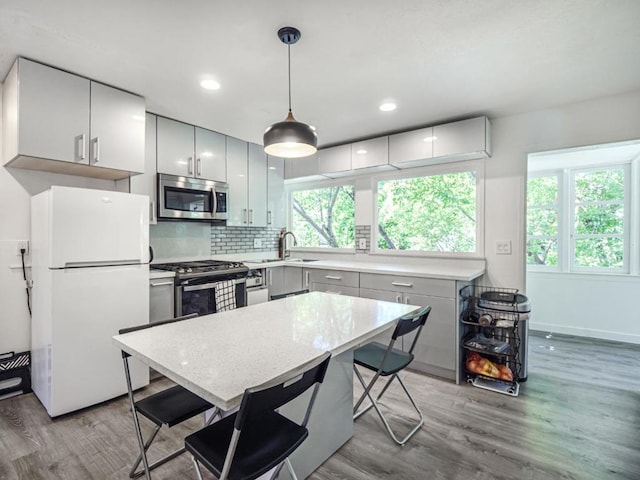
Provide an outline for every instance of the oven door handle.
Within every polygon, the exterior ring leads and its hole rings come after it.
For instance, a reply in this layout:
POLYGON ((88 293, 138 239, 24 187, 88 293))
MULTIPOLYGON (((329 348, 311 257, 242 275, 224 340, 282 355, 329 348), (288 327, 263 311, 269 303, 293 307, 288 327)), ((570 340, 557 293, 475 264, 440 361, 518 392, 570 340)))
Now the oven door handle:
MULTIPOLYGON (((181 288, 186 292, 203 290, 215 288, 215 285, 220 282, 211 282, 211 283, 196 285, 185 285, 181 288)), ((234 279, 234 282, 236 285, 246 283, 246 278, 241 279, 234 279)))

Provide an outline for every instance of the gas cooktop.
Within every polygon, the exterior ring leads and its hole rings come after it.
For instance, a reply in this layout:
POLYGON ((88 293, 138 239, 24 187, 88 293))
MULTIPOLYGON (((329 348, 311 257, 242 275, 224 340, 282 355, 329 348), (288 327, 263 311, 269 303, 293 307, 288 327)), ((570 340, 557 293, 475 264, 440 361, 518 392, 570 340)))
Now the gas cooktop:
POLYGON ((175 272, 179 274, 200 273, 214 273, 223 272, 231 270, 248 269, 245 265, 239 262, 208 260, 204 260, 200 261, 180 262, 161 264, 153 264, 151 268, 162 270, 175 272))

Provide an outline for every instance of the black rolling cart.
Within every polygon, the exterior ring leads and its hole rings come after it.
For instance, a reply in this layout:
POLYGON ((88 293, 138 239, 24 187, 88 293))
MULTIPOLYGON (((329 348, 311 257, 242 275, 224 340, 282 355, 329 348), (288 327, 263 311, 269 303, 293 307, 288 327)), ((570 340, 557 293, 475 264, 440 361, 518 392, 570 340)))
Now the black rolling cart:
POLYGON ((460 370, 462 374, 463 380, 477 387, 516 397, 519 393, 520 382, 526 380, 527 322, 531 310, 529 300, 515 289, 468 285, 459 292, 462 301, 461 318, 460 370))

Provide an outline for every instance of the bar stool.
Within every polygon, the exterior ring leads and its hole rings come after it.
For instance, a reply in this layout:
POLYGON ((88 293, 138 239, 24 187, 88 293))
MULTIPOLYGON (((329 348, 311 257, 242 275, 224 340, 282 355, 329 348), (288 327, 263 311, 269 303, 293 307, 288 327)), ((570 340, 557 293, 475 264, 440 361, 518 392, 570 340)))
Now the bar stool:
POLYGON ((193 460, 199 480, 203 479, 200 467, 200 463, 214 474, 219 480, 252 480, 276 467, 275 477, 285 463, 293 479, 297 478, 288 458, 304 441, 308 436, 307 425, 319 387, 323 380, 332 354, 327 352, 314 361, 298 369, 286 377, 245 390, 238 412, 222 419, 185 438, 185 447, 193 456, 193 460), (297 423, 278 413, 276 409, 302 394, 314 385, 314 389, 301 424, 297 423))
POLYGON ((354 372, 365 390, 354 406, 354 420, 358 418, 373 407, 378 414, 391 438, 399 445, 404 445, 418 430, 424 424, 424 416, 406 387, 398 373, 407 367, 414 359, 413 351, 431 310, 430 305, 419 311, 399 318, 390 342, 387 346, 377 342, 372 342, 354 350, 354 372), (402 439, 398 439, 394 433, 379 407, 378 402, 395 378, 397 379, 419 416, 419 423, 402 439), (418 329, 408 352, 394 347, 396 340, 412 332, 418 329), (372 388, 380 376, 385 377, 390 377, 375 400, 370 392, 372 388), (363 367, 376 373, 367 386, 365 382, 356 365, 363 367), (372 404, 358 413, 358 409, 367 396, 372 404))
MULTIPOLYGON (((152 464, 148 465, 147 452, 152 443, 163 425, 170 428, 212 408, 212 414, 207 424, 219 413, 219 409, 191 392, 178 385, 156 393, 138 401, 134 400, 128 360, 130 355, 122 350, 126 381, 133 419, 140 450, 140 454, 136 460, 129 474, 130 479, 146 475, 147 480, 151 480, 150 471, 154 469, 185 452, 183 447, 163 457, 152 464), (139 420, 138 413, 142 415, 155 424, 154 430, 145 442, 142 436, 139 420), (136 471, 142 461, 143 469, 136 471)), ((155 327, 162 325, 181 321, 196 317, 196 313, 167 320, 121 329, 118 334, 123 334, 155 327)))

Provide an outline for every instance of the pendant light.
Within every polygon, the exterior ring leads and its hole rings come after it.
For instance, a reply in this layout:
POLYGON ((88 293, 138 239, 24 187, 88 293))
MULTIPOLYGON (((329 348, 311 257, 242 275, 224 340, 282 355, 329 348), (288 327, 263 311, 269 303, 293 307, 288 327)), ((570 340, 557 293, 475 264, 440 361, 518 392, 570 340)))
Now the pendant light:
POLYGON ((298 41, 301 36, 301 32, 297 29, 293 27, 282 27, 278 32, 278 36, 283 43, 287 45, 288 51, 288 63, 289 107, 288 114, 284 121, 272 124, 265 130, 263 138, 264 146, 264 151, 269 155, 288 158, 294 158, 305 157, 314 154, 317 150, 317 137, 315 131, 308 125, 295 119, 292 113, 291 106, 291 78, 290 55, 290 46, 298 41))

